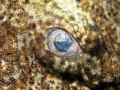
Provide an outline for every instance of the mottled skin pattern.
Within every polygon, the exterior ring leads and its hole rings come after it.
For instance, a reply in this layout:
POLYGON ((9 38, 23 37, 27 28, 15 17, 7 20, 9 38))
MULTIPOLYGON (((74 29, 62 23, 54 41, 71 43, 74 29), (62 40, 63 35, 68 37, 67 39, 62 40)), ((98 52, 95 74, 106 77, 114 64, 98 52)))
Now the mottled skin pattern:
POLYGON ((101 88, 107 90, 111 90, 120 89, 120 60, 119 62, 120 54, 120 48, 119 50, 120 42, 119 36, 120 34, 120 22, 119 18, 120 12, 115 11, 120 9, 119 3, 118 1, 114 2, 114 1, 110 2, 113 10, 106 8, 105 5, 110 5, 105 3, 108 1, 103 1, 95 2, 84 0, 80 2, 78 1, 71 0, 68 2, 67 0, 61 1, 63 0, 49 0, 43 1, 38 0, 34 1, 22 0, 18 1, 16 0, 12 1, 10 0, 6 1, 2 0, 0 3, 0 88, 3 90, 17 90, 15 89, 24 90, 83 90, 87 90, 101 88), (82 49, 84 54, 82 58, 77 61, 74 59, 71 61, 63 60, 59 57, 55 56, 49 49, 46 42, 47 36, 47 30, 55 28, 60 28, 65 30, 71 34, 76 40, 80 45, 82 49), (95 23, 91 21, 94 19, 95 23), (103 17, 101 19, 101 13, 103 17), (109 20, 109 15, 111 16, 109 20), (114 4, 117 3, 118 5, 114 4))

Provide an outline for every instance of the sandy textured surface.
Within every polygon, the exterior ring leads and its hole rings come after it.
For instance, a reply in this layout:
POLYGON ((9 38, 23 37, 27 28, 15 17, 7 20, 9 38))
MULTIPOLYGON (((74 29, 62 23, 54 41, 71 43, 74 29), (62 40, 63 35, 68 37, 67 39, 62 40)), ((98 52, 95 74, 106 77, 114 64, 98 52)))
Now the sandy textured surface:
POLYGON ((120 88, 120 27, 120 1, 118 0, 106 1, 102 0, 95 1, 91 0, 47 0, 1 0, 0 3, 0 89, 3 90, 91 90, 95 89, 108 90, 119 90, 120 88), (58 29, 60 28, 68 32, 76 41, 80 46, 83 52, 83 56, 77 61, 75 57, 70 61, 62 58, 54 54, 49 50, 54 46, 48 47, 47 41, 48 30, 58 29))

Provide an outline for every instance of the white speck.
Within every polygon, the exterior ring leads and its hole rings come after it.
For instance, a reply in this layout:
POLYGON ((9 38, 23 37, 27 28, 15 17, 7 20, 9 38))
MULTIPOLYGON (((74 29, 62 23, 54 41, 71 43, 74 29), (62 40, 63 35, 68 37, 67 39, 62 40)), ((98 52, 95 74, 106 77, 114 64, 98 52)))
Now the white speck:
POLYGON ((4 65, 5 65, 5 63, 3 59, 2 61, 1 66, 4 65))

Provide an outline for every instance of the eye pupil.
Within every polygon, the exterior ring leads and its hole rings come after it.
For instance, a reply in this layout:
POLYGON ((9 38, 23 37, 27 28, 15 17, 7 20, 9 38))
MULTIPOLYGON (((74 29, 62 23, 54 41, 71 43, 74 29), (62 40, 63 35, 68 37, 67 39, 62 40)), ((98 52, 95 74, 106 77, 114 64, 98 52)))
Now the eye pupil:
POLYGON ((65 38, 64 41, 54 41, 54 44, 57 49, 61 52, 65 52, 69 49, 73 42, 72 41, 70 38, 65 38))

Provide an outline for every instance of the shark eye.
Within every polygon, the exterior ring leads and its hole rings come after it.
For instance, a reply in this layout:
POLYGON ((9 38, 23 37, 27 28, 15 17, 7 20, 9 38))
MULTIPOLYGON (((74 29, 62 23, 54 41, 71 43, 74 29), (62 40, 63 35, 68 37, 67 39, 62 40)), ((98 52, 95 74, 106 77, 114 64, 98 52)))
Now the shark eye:
POLYGON ((49 31, 47 39, 47 44, 49 48, 49 50, 57 56, 63 59, 68 60, 72 60, 76 59, 74 60, 81 58, 83 56, 83 52, 80 46, 76 40, 74 39, 72 35, 71 35, 66 31, 62 29, 57 28, 53 28, 55 29, 49 31))

